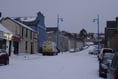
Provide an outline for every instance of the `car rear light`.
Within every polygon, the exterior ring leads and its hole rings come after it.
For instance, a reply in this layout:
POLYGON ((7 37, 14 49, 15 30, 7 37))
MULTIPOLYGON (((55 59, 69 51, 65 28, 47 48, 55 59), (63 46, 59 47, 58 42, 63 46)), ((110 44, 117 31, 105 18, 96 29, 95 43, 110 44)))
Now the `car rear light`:
POLYGON ((115 73, 114 78, 114 79, 118 79, 118 73, 115 73))

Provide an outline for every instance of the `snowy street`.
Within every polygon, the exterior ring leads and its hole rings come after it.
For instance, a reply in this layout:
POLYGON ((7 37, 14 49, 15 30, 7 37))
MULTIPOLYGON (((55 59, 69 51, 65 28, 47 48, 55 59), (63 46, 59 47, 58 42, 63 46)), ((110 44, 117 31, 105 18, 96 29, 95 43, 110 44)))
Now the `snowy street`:
POLYGON ((88 54, 88 51, 93 49, 90 47, 87 49, 79 52, 73 53, 66 52, 62 54, 62 53, 56 56, 44 56, 37 54, 33 55, 19 56, 11 56, 10 59, 10 64, 6 66, 0 66, 0 79, 103 79, 98 76, 98 61, 96 56, 88 54))

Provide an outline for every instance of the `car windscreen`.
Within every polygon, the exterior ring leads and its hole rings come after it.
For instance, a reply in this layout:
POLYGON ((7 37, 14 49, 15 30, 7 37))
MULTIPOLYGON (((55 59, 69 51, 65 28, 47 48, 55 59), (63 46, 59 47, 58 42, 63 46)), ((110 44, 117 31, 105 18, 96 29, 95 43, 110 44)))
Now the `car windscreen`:
POLYGON ((107 50, 103 50, 103 53, 112 53, 114 51, 110 50, 106 49, 107 50))
POLYGON ((108 61, 111 61, 114 55, 113 53, 105 53, 103 59, 103 63, 108 63, 108 61))

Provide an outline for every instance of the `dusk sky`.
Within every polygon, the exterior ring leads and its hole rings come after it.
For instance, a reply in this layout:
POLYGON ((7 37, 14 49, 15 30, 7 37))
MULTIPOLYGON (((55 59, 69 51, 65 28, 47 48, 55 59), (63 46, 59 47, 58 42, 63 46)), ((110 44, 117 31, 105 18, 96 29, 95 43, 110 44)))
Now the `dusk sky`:
POLYGON ((106 27, 106 21, 111 20, 115 20, 115 19, 118 15, 118 0, 1 0, 0 3, 0 11, 2 12, 2 16, 4 17, 8 16, 9 17, 19 17, 32 16, 36 16, 37 12, 41 11, 40 12, 45 16, 45 25, 49 27, 50 26, 56 27, 57 25, 57 15, 58 13, 60 17, 65 21, 61 22, 59 27, 62 31, 63 30, 70 32, 79 33, 82 28, 86 29, 88 33, 89 32, 97 32, 97 25, 96 21, 95 23, 92 22, 94 18, 97 18, 97 14, 99 14, 100 24, 100 32, 104 32, 104 28, 106 27))

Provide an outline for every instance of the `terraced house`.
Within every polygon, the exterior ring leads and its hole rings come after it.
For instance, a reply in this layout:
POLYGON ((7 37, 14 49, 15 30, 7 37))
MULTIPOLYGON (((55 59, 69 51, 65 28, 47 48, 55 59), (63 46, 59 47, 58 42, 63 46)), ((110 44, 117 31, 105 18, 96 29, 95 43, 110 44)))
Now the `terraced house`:
POLYGON ((33 29, 37 32, 37 51, 40 52, 39 50, 42 46, 42 42, 43 42, 47 40, 46 35, 47 37, 46 32, 45 20, 45 16, 40 12, 38 12, 36 18, 35 16, 31 17, 20 17, 16 18, 16 20, 28 26, 33 29))
POLYGON ((17 54, 23 53, 27 53, 32 54, 37 52, 37 32, 29 27, 11 18, 7 17, 6 18, 2 18, 0 21, 0 23, 12 33, 12 40, 10 41, 9 42, 8 46, 9 50, 10 51, 8 51, 10 55, 13 53, 19 55, 17 54))

